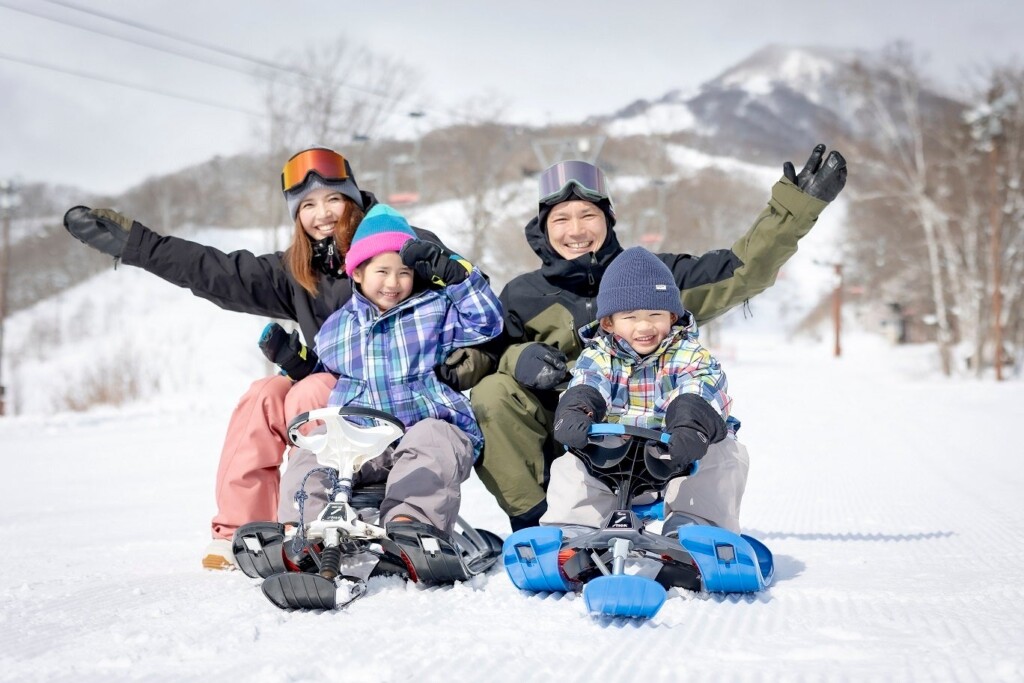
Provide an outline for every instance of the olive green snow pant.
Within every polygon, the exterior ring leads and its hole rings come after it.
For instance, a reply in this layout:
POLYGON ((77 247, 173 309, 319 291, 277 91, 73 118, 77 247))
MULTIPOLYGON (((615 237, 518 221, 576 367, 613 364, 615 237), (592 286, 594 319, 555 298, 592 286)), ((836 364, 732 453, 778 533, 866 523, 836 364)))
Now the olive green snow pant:
POLYGON ((506 374, 498 373, 484 377, 471 391, 471 404, 484 437, 484 451, 476 466, 478 476, 506 514, 513 517, 529 512, 545 500, 546 463, 550 463, 555 454, 553 437, 553 406, 547 407, 542 399, 506 374))

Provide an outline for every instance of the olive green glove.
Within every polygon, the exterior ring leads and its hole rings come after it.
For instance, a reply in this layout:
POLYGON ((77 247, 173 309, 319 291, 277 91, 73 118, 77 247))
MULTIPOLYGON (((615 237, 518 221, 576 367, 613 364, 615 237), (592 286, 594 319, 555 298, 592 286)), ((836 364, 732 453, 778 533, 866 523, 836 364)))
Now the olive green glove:
POLYGON ((67 211, 63 220, 66 230, 78 240, 99 251, 119 259, 123 252, 134 220, 111 209, 92 209, 82 206, 76 206, 67 211))

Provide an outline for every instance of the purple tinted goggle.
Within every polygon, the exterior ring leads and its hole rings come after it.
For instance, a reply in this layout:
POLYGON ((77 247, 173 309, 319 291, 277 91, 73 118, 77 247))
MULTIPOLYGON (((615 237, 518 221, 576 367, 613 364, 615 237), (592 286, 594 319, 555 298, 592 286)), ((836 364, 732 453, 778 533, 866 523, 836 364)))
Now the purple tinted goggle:
POLYGON ((605 199, 611 202, 610 195, 604 173, 598 167, 583 161, 571 160, 556 163, 542 173, 539 182, 540 205, 549 205, 562 202, 574 195, 595 203, 605 199))

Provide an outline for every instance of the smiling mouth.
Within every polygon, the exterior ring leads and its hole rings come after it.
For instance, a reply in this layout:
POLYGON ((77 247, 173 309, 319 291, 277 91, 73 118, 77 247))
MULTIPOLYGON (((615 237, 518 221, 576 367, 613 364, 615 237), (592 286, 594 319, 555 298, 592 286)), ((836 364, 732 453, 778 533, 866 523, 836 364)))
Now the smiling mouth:
POLYGON ((580 251, 587 250, 591 248, 593 244, 593 240, 589 240, 591 241, 579 242, 563 243, 567 249, 580 251))

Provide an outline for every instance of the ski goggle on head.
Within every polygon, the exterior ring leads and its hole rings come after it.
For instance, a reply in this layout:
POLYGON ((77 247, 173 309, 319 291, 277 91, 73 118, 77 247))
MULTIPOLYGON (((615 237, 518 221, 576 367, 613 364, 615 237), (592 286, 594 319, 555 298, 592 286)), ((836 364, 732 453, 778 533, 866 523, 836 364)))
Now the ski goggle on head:
POLYGON ((350 173, 348 163, 342 155, 332 150, 324 148, 311 148, 298 153, 292 157, 285 163, 281 175, 282 191, 287 192, 295 189, 303 184, 310 173, 315 173, 322 179, 326 181, 344 181, 350 177, 350 173))
POLYGON ((559 162, 551 166, 541 174, 539 182, 539 202, 543 207, 560 203, 574 196, 596 203, 606 199, 611 206, 611 198, 604 173, 598 167, 583 161, 572 160, 559 162))

